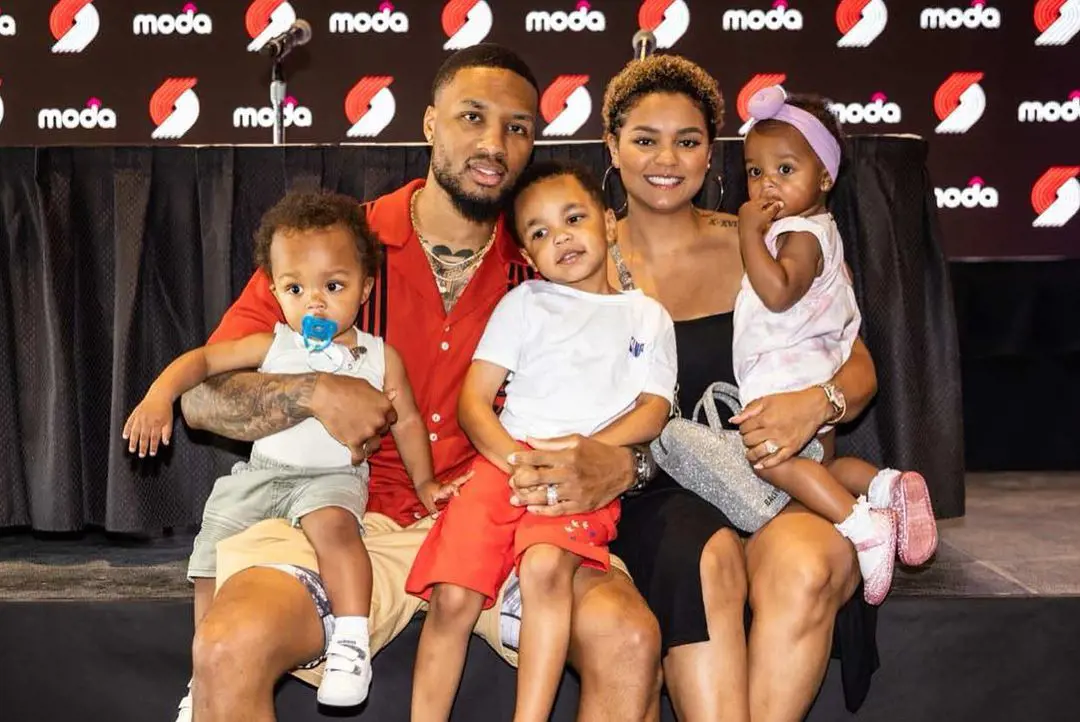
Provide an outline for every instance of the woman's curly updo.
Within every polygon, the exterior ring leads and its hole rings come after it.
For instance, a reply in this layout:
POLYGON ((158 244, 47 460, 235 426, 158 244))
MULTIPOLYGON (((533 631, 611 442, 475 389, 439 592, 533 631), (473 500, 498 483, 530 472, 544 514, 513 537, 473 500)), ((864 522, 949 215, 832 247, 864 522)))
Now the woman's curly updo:
POLYGON ((705 114, 706 130, 710 137, 715 137, 723 121, 724 103, 716 82, 711 75, 698 65, 679 55, 654 55, 642 60, 634 60, 627 64, 608 84, 605 92, 602 113, 605 131, 616 137, 629 113, 641 98, 652 93, 669 93, 685 95, 705 114))

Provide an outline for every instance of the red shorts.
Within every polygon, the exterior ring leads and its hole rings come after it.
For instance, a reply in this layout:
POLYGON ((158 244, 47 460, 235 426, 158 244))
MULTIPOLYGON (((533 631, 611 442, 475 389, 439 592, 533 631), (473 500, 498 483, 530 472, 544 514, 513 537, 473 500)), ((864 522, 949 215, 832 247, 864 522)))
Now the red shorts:
POLYGON ((464 587, 485 595, 485 608, 492 606, 502 585, 527 548, 536 544, 550 544, 582 557, 584 565, 607 571, 610 565, 608 545, 616 536, 616 526, 620 513, 619 500, 593 512, 557 517, 540 516, 510 505, 509 476, 482 456, 473 465, 474 475, 441 513, 419 551, 406 582, 406 592, 429 600, 434 584, 447 583, 464 587))

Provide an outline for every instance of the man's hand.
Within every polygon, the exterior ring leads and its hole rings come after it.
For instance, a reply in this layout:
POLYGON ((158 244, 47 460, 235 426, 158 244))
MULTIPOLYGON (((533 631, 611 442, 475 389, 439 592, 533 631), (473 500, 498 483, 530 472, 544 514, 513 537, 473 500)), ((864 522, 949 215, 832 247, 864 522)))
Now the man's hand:
POLYGON ((329 374, 318 374, 312 394, 311 409, 313 416, 321 421, 332 436, 350 449, 354 463, 361 463, 379 448, 381 437, 387 433, 397 417, 392 402, 396 394, 395 390, 380 391, 364 380, 346 376, 329 374))
POLYGON ((472 476, 474 472, 470 471, 463 475, 443 484, 433 480, 427 480, 416 485, 416 492, 425 508, 433 518, 437 518, 440 512, 452 498, 459 495, 460 489, 472 476))
POLYGON ((764 236, 777 214, 783 209, 784 205, 781 201, 760 198, 756 200, 748 200, 741 206, 738 213, 739 225, 740 230, 752 232, 760 236, 764 236))
POLYGON ((769 469, 798 454, 825 422, 831 412, 831 408, 821 388, 813 387, 804 390, 774 394, 757 399, 746 406, 741 413, 731 418, 730 422, 738 424, 747 452, 747 460, 763 469, 769 469), (775 445, 776 450, 770 453, 770 445, 775 445))
POLYGON ((633 484, 633 463, 631 450, 620 447, 613 447, 579 434, 547 440, 528 439, 527 443, 535 449, 515 452, 510 458, 512 474, 509 482, 514 492, 510 502, 516 506, 527 506, 529 512, 549 516, 555 516, 592 511, 607 505, 633 484), (558 502, 550 507, 547 503, 547 488, 554 485, 558 502))

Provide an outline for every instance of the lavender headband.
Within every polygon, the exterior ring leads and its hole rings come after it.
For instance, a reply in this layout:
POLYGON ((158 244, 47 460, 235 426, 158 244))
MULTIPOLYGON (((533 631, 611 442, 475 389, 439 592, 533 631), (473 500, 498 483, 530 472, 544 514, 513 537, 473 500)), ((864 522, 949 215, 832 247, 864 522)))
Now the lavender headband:
POLYGON ((834 182, 837 177, 841 156, 841 149, 836 139, 816 117, 804 110, 786 103, 786 93, 780 85, 775 85, 763 89, 754 94, 748 104, 749 114, 754 123, 764 120, 776 120, 790 124, 802 134, 821 161, 834 182))

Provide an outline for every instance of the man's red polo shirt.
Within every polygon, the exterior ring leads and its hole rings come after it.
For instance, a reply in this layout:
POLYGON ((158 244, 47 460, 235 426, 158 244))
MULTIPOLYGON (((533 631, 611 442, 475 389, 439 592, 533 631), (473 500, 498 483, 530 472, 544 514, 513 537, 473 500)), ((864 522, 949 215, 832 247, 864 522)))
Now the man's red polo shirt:
MULTIPOLYGON (((458 394, 473 354, 494 307, 508 290, 534 274, 500 220, 494 245, 447 316, 435 280, 410 218, 410 201, 413 193, 424 185, 419 179, 367 205, 367 220, 384 245, 386 254, 369 301, 360 313, 359 326, 365 331, 382 337, 400 353, 431 439, 436 477, 443 482, 465 472, 476 453, 457 421, 458 394)), ((369 509, 389 516, 405 526, 426 514, 415 493, 390 435, 369 462, 371 470, 369 509)), ((263 271, 258 270, 223 318, 209 342, 229 340, 260 332, 268 332, 284 318, 263 271)))

